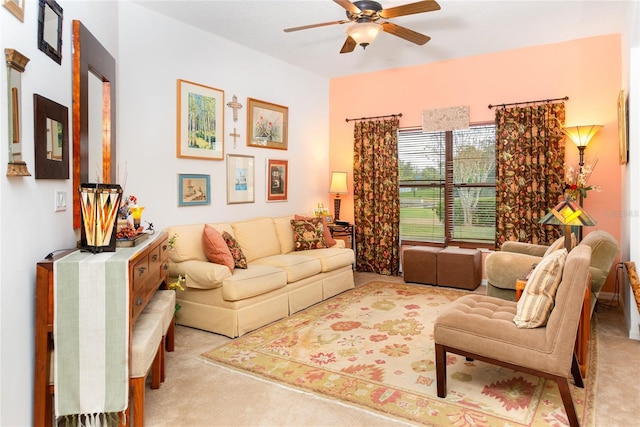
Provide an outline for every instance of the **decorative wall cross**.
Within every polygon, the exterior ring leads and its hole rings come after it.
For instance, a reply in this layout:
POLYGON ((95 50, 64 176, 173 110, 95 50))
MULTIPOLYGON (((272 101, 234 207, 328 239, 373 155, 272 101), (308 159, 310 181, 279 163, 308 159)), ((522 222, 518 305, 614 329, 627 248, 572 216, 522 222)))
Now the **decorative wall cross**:
MULTIPOLYGON (((228 101, 227 106, 233 110, 233 121, 237 123, 238 115, 238 110, 242 108, 244 106, 243 105, 237 102, 237 98, 234 94, 231 101, 233 102, 229 102, 228 101)), ((234 139, 234 147, 235 145, 235 137, 234 139)), ((235 133, 235 129, 234 127, 234 131, 235 133)))
POLYGON ((233 137, 233 143, 234 141, 233 147, 236 148, 236 138, 241 136, 236 131, 236 130, 235 126, 233 132, 228 135, 232 137, 233 137))

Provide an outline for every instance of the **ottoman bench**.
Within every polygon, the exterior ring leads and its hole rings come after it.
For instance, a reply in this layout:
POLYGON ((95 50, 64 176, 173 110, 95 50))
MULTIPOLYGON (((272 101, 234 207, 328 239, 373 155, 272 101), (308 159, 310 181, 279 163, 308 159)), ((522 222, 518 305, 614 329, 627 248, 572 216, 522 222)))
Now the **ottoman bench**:
POLYGON ((437 259, 437 284, 441 286, 447 286, 471 290, 476 289, 480 284, 482 279, 481 262, 481 252, 476 249, 468 249, 453 247, 448 247, 438 252, 437 259))
POLYGON ((437 278, 437 255, 443 248, 420 246, 414 246, 403 250, 403 274, 405 282, 436 285, 438 283, 437 278))

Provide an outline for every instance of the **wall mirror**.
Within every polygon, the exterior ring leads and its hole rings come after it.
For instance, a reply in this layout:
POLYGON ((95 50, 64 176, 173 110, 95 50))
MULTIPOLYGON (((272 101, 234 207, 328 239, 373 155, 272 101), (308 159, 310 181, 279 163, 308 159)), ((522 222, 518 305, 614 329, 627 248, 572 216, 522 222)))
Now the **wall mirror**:
MULTIPOLYGON (((115 60, 85 26, 75 19, 72 23, 73 33, 73 156, 73 188, 78 189, 82 183, 95 182, 116 183, 116 64, 115 60), (91 121, 91 117, 98 118, 91 121)), ((73 191, 73 216, 74 228, 79 228, 81 221, 79 192, 73 191)))
POLYGON ((9 118, 8 123, 9 136, 8 145, 9 160, 8 163, 7 176, 30 176, 26 164, 22 159, 22 122, 21 97, 22 93, 21 88, 21 76, 24 71, 29 59, 14 49, 5 48, 5 52, 7 68, 8 111, 9 118))
POLYGON ((61 64, 62 54, 62 32, 63 10, 54 0, 39 0, 38 35, 38 48, 59 64, 61 64))
POLYGON ((35 179, 69 179, 68 120, 68 108, 38 94, 34 94, 34 115, 35 167, 35 179))

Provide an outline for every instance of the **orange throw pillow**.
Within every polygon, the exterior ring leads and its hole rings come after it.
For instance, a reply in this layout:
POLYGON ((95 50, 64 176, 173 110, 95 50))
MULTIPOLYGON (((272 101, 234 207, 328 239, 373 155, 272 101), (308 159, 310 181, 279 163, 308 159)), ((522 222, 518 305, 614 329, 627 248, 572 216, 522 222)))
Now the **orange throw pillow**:
POLYGON ((203 249, 209 262, 215 263, 227 266, 232 273, 235 267, 233 258, 229 248, 221 233, 213 227, 205 224, 202 236, 203 249))
MULTIPOLYGON (((326 222, 326 218, 322 217, 323 228, 324 238, 326 243, 328 247, 332 247, 336 244, 336 240, 333 238, 326 222)), ((309 220, 314 218, 310 217, 301 215, 295 215, 294 219, 297 220, 309 220)))

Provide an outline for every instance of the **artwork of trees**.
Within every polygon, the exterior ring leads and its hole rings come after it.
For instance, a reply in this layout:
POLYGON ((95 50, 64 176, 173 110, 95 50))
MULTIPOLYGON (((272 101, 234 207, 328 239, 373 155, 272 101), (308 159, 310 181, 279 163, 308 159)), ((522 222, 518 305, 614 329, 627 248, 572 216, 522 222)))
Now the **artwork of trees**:
POLYGON ((189 148, 196 148, 210 150, 216 150, 216 99, 199 94, 191 92, 188 95, 188 144, 189 148))

